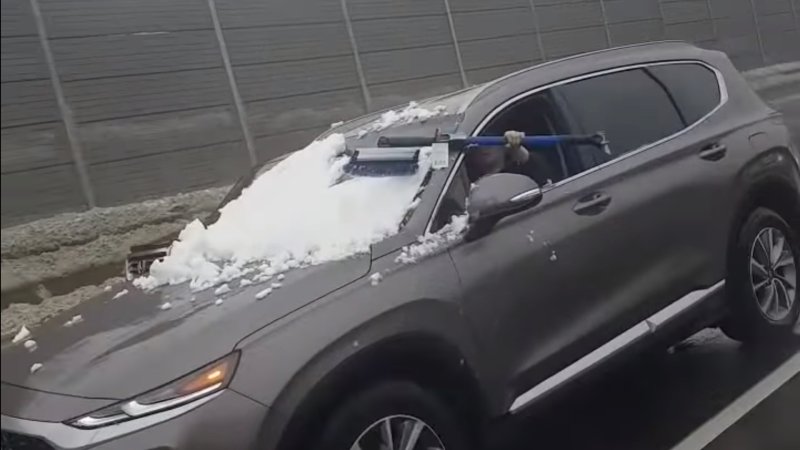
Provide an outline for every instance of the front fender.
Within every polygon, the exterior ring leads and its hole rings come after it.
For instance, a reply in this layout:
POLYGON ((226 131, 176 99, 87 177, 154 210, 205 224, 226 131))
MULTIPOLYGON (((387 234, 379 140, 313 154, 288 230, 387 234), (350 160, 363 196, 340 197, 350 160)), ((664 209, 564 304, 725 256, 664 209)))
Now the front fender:
POLYGON ((239 343, 242 354, 231 388, 270 407, 270 418, 265 422, 264 441, 277 443, 288 420, 326 377, 355 357, 399 336, 424 336, 443 343, 454 351, 474 373, 476 380, 482 380, 480 369, 484 366, 479 359, 480 352, 462 313, 458 278, 446 251, 414 264, 404 265, 395 262, 396 252, 374 260, 371 273, 383 273, 383 280, 374 286, 367 276, 290 315, 239 343))

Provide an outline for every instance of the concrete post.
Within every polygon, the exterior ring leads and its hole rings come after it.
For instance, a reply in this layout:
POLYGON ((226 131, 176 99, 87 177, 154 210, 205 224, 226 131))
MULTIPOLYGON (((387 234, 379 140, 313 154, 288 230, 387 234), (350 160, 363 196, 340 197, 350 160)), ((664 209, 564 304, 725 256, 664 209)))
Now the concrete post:
POLYGON ((537 45, 540 52, 540 56, 543 61, 547 61, 548 60, 543 44, 539 19, 535 9, 534 0, 528 0, 533 18, 533 21, 535 29, 535 33, 537 41, 537 45))
POLYGON ((247 152, 252 166, 257 165, 258 161, 253 137, 249 129, 246 112, 238 88, 230 60, 229 55, 217 12, 215 0, 207 0, 217 41, 220 51, 224 67, 227 77, 238 119, 244 138, 247 152))
POLYGON ((605 5, 604 0, 600 0, 600 4, 605 34, 608 48, 612 47, 612 38, 611 40, 609 25, 605 5))
POLYGON ((449 0, 443 0, 445 6, 451 37, 453 41, 458 68, 462 83, 462 87, 466 88, 469 85, 465 71, 455 28, 451 10, 449 0))
POLYGON ((366 112, 372 111, 372 104, 371 97, 365 76, 358 49, 358 47, 350 18, 346 0, 340 0, 340 4, 353 54, 354 61, 359 81, 366 112))
POLYGON ((77 134, 77 129, 72 112, 65 99, 59 74, 58 74, 39 5, 38 0, 29 0, 34 19, 40 44, 42 48, 48 70, 49 76, 60 114, 64 125, 71 154, 78 176, 80 186, 88 207, 93 208, 97 205, 86 165, 83 155, 82 147, 77 134))
POLYGON ((761 34, 760 25, 758 19, 757 11, 755 5, 754 0, 750 0, 750 4, 756 31, 756 36, 760 53, 761 54, 762 64, 766 64, 767 60, 762 38, 761 34))

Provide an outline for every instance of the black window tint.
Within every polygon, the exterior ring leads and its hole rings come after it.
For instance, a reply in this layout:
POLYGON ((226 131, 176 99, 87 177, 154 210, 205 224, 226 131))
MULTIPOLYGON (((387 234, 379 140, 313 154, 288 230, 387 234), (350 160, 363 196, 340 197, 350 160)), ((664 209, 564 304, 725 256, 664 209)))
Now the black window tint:
MULTIPOLYGON (((654 78, 640 68, 577 81, 557 88, 560 97, 567 103, 569 113, 585 133, 589 134, 601 131, 606 132, 613 158, 670 135, 683 128, 682 120, 668 94, 654 78)), ((600 150, 582 148, 580 158, 588 165, 595 165, 609 159, 608 155, 596 154, 600 150), (583 154, 590 150, 595 155, 583 154)))
POLYGON ((688 125, 699 120, 719 104, 720 100, 720 93, 718 81, 714 72, 700 64, 669 64, 649 67, 648 70, 663 83, 672 96, 688 125))

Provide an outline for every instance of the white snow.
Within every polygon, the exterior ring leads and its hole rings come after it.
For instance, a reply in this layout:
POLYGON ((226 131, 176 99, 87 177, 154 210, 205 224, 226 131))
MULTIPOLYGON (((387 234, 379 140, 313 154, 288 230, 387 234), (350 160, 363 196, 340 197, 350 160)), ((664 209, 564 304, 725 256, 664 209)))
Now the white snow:
POLYGON ((34 363, 30 368, 30 373, 32 374, 41 369, 44 366, 40 363, 34 363))
POLYGON ((231 291, 231 288, 227 285, 229 284, 221 284, 216 290, 215 288, 214 294, 218 296, 223 295, 231 291))
POLYGON ((70 319, 66 322, 64 324, 65 327, 70 327, 83 321, 83 319, 81 315, 75 315, 70 319))
POLYGON ((120 298, 123 296, 128 294, 129 293, 128 289, 123 289, 123 290, 115 294, 112 298, 113 299, 111 300, 120 298))
POLYGON ((331 129, 336 128, 344 124, 344 121, 336 121, 338 122, 331 123, 330 126, 331 129))
POLYGON ((167 310, 171 308, 172 306, 173 305, 169 302, 165 302, 158 306, 162 310, 167 310))
POLYGON ((282 283, 277 282, 273 282, 271 285, 272 288, 274 289, 278 289, 282 287, 282 283))
POLYGON ((266 288, 266 289, 259 291, 255 296, 257 300, 260 300, 264 298, 272 292, 272 288, 266 288))
POLYGON ((16 334, 12 340, 13 345, 23 341, 27 339, 31 336, 31 332, 29 331, 25 325, 22 325, 20 329, 17 334, 16 334))
POLYGON ((248 279, 241 279, 240 283, 240 287, 244 287, 253 284, 253 281, 248 279))
POLYGON ((555 251, 553 251, 555 250, 551 251, 551 254, 549 258, 551 262, 554 262, 558 260, 558 257, 555 251))
POLYGON ((38 345, 35 340, 29 339, 24 342, 24 346, 29 352, 33 352, 37 349, 38 345))
POLYGON ((110 285, 108 285, 103 288, 104 293, 105 292, 110 292, 112 290, 112 286, 110 285))
POLYGON ((380 272, 377 272, 370 275, 370 282, 372 286, 375 286, 379 284, 383 277, 380 272))
POLYGON ((285 276, 284 274, 278 274, 280 275, 276 275, 278 276, 276 277, 278 281, 280 281, 284 280, 285 276))
POLYGON ((440 115, 446 111, 446 106, 442 105, 438 105, 432 110, 419 107, 417 103, 412 101, 404 109, 386 111, 377 119, 364 127, 358 132, 359 139, 368 133, 382 131, 394 125, 399 125, 417 122, 423 122, 433 117, 440 115))
POLYGON ((218 306, 223 304, 223 299, 219 298, 217 298, 214 303, 214 304, 218 306))
POLYGON ((405 264, 414 263, 423 258, 451 244, 460 240, 467 228, 468 222, 468 216, 465 214, 458 216, 453 216, 450 222, 435 233, 429 233, 418 237, 417 242, 408 246, 405 246, 395 260, 396 262, 405 264))
MULTIPOLYGON (((343 155, 345 142, 342 134, 333 134, 324 139, 313 142, 303 149, 290 155, 254 181, 240 196, 223 207, 218 221, 205 228, 200 221, 193 221, 182 231, 165 260, 153 262, 149 276, 134 279, 135 286, 146 289, 189 281, 192 289, 201 290, 242 276, 245 270, 254 270, 255 264, 264 277, 293 268, 343 259, 369 250, 370 245, 396 233, 430 166, 429 159, 423 159, 417 174, 392 177, 356 177, 343 180, 342 166, 349 160, 343 155)), ((410 105, 390 120, 407 120, 435 115, 410 105)), ((388 117, 380 122, 382 127, 390 121, 388 117)), ((256 275, 255 280, 264 280, 261 275, 256 275)))

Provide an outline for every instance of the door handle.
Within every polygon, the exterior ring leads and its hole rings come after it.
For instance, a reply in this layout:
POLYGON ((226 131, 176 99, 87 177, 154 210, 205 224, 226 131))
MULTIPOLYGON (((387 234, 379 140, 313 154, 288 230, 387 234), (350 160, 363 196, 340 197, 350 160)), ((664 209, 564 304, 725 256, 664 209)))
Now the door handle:
POLYGON ((604 210, 610 203, 612 199, 609 195, 601 192, 595 192, 580 199, 576 204, 573 209, 574 212, 581 215, 593 215, 598 214, 604 210))
POLYGON ((723 144, 719 143, 715 143, 705 147, 701 150, 699 154, 700 158, 711 161, 717 161, 721 159, 725 156, 727 151, 727 147, 723 144))

